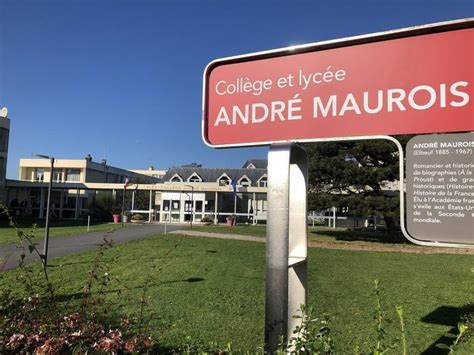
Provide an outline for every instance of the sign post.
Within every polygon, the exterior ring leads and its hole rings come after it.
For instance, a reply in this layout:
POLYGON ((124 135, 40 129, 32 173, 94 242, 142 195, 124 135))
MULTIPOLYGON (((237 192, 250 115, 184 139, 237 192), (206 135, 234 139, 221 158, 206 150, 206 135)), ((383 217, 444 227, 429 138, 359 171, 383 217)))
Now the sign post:
POLYGON ((268 154, 268 191, 267 196, 268 206, 266 260, 265 338, 266 350, 270 353, 275 352, 278 348, 281 336, 286 336, 290 340, 294 329, 300 324, 292 316, 299 314, 300 306, 306 304, 307 279, 307 156, 305 151, 301 146, 290 144, 272 145, 268 154))

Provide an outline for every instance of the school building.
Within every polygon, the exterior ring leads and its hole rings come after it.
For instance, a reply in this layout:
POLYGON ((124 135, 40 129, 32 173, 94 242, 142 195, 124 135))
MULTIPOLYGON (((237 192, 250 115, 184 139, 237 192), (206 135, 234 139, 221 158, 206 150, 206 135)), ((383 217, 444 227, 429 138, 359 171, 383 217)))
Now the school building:
MULTIPOLYGON (((54 161, 51 206, 53 216, 60 218, 84 219, 91 211, 91 206, 99 195, 108 194, 115 198, 124 193, 125 210, 127 215, 141 214, 148 222, 189 223, 198 223, 208 219, 214 223, 225 222, 227 216, 235 216, 239 221, 256 223, 266 220, 267 160, 247 160, 241 168, 207 168, 195 163, 167 169, 157 170, 152 167, 146 170, 129 170, 108 165, 106 160, 95 162, 89 154, 83 159, 59 159, 54 161), (125 188, 126 180, 131 182, 125 188)), ((48 185, 51 174, 51 163, 49 159, 20 159, 18 180, 6 180, 6 201, 11 211, 17 215, 45 218, 48 185)))

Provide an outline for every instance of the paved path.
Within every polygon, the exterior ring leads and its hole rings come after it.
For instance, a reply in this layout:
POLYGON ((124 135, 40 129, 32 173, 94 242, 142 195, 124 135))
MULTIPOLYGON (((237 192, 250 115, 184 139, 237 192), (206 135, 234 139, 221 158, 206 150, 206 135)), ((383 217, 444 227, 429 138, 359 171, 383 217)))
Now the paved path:
MULTIPOLYGON (((164 225, 158 224, 143 224, 145 225, 132 226, 115 230, 112 234, 105 231, 93 232, 60 237, 52 237, 49 241, 49 246, 48 259, 64 256, 84 251, 95 249, 102 243, 105 235, 107 239, 111 239, 116 243, 121 243, 144 238, 148 236, 164 233, 164 225)), ((0 270, 9 270, 18 267, 18 261, 22 251, 15 245, 10 245, 6 246, 0 246, 0 270)), ((36 260, 40 260, 36 254, 32 255, 26 250, 26 259, 28 263, 36 260)), ((166 230, 171 231, 184 227, 181 225, 168 225, 166 230)), ((35 241, 40 252, 42 252, 43 240, 35 241)))
MULTIPOLYGON (((465 254, 474 255, 474 249, 458 248, 445 248, 418 246, 411 244, 390 244, 367 242, 339 242, 317 241, 310 241, 308 243, 308 247, 315 248, 342 250, 370 251, 379 252, 396 252, 422 254, 465 254)), ((188 230, 175 230, 170 233, 198 237, 202 237, 222 239, 227 239, 258 242, 265 243, 266 239, 262 237, 251 236, 232 234, 216 233, 188 230)))

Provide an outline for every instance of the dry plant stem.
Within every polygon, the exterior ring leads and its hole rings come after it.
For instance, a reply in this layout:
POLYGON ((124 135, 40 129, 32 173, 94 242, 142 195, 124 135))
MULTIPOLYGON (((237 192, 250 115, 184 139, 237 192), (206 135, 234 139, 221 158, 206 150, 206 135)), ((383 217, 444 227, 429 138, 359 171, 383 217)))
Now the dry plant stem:
MULTIPOLYGON (((31 237, 31 235, 20 230, 14 221, 9 211, 4 205, 0 205, 0 208, 7 217, 9 221, 9 225, 12 227, 22 243, 25 239, 28 245, 28 249, 31 254, 36 253, 42 262, 43 268, 42 267, 44 277, 48 288, 49 297, 53 297, 54 294, 52 286, 50 282, 47 268, 44 262, 44 256, 40 253, 31 237)), ((21 256, 20 265, 24 269, 26 267, 24 262, 25 254, 23 251, 21 256)), ((26 249, 21 244, 20 248, 24 250, 26 249)), ((34 226, 31 234, 33 234, 36 226, 34 226)))

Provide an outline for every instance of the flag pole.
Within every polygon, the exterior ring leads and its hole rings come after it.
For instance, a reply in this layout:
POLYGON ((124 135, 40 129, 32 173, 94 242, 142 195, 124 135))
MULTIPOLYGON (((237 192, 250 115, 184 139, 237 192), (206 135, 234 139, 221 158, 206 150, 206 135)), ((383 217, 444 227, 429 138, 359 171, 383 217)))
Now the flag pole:
POLYGON ((126 188, 124 184, 122 200, 122 204, 121 221, 121 226, 123 229, 124 225, 124 220, 125 204, 125 196, 126 188))

